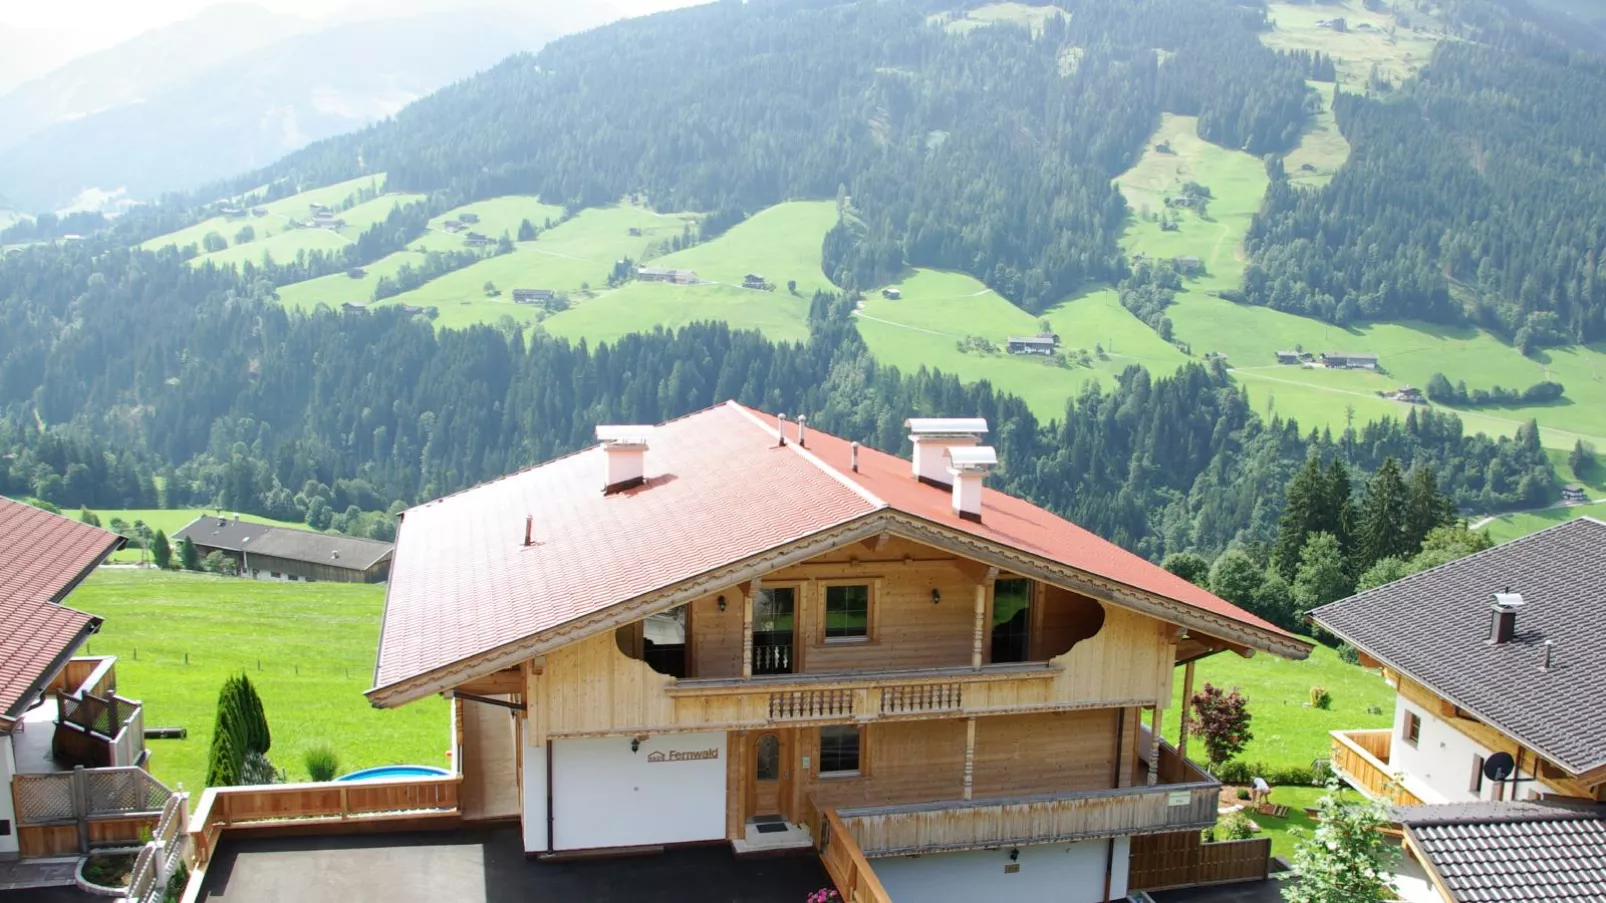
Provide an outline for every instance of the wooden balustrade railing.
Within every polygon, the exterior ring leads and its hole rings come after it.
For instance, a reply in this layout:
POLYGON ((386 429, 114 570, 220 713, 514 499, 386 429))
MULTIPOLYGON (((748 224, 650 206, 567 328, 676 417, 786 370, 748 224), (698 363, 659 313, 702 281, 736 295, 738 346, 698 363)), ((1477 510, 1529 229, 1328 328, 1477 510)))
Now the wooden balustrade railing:
POLYGON ((404 778, 389 780, 314 783, 211 788, 203 793, 189 821, 192 870, 206 867, 221 835, 227 829, 334 823, 358 820, 366 822, 393 821, 459 816, 461 774, 436 777, 404 778))
POLYGON ((901 685, 881 688, 880 694, 880 713, 885 714, 897 714, 957 711, 963 707, 963 683, 952 683, 901 685))
POLYGON ((1344 780, 1374 799, 1382 799, 1404 806, 1423 805, 1422 799, 1402 786, 1401 782, 1390 770, 1388 764, 1392 742, 1392 732, 1386 729, 1377 730, 1331 731, 1331 762, 1334 769, 1344 780))
POLYGON ((844 717, 854 713, 856 691, 846 689, 819 689, 776 692, 769 695, 769 719, 779 721, 821 718, 844 717))
POLYGON ((821 825, 819 839, 821 859, 844 903, 891 903, 891 899, 852 835, 845 826, 835 810, 829 808, 820 812, 821 825))

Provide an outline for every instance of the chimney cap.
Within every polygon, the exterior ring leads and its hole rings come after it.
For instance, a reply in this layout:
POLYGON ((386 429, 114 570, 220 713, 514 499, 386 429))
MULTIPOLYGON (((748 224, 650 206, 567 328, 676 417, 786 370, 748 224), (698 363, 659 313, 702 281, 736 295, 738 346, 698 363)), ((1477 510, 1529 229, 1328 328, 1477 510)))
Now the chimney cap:
POLYGON ((634 446, 646 447, 654 428, 650 425, 598 425, 595 430, 596 437, 604 446, 611 447, 634 446))
POLYGON ((995 449, 990 446, 980 446, 976 447, 967 447, 949 448, 944 453, 949 459, 954 470, 964 472, 984 471, 989 467, 997 464, 997 457, 995 449))
POLYGON ((975 436, 989 432, 987 421, 982 418, 911 418, 905 421, 905 427, 909 429, 911 436, 919 437, 975 436))
POLYGON ((1494 593, 1492 606, 1496 611, 1515 612, 1526 604, 1521 594, 1508 592, 1494 593))

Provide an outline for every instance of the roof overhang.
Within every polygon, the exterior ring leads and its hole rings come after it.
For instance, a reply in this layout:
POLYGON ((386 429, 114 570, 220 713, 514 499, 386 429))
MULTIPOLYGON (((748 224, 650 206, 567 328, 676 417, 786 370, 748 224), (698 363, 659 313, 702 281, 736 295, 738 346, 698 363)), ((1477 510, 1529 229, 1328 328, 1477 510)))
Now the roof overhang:
POLYGON ((1472 715, 1477 719, 1535 752, 1564 770, 1574 779, 1590 785, 1606 780, 1606 761, 1586 771, 1577 771, 1571 766, 1564 763, 1562 758, 1535 742, 1506 727, 1499 720, 1491 718, 1478 708, 1435 687, 1427 680, 1359 642, 1354 638, 1323 621, 1313 613, 1309 619, 1324 629, 1352 645, 1365 656, 1370 658, 1386 669, 1394 671, 1431 691, 1458 708, 1472 715))
POLYGON ((10 710, 0 714, 0 734, 10 733, 14 725, 64 668, 91 636, 98 632, 103 620, 93 616, 87 616, 87 620, 71 640, 62 647, 52 659, 49 665, 33 679, 10 710))
POLYGON ((842 546, 884 534, 892 534, 940 548, 1000 570, 1049 583, 1107 603, 1118 605, 1220 640, 1225 648, 1236 648, 1244 655, 1258 649, 1293 660, 1307 658, 1312 645, 1280 632, 1245 623, 988 540, 969 533, 889 509, 880 509, 774 548, 616 604, 549 629, 405 679, 370 689, 365 695, 375 707, 392 707, 433 695, 593 635, 687 603, 708 594, 808 560, 842 546))

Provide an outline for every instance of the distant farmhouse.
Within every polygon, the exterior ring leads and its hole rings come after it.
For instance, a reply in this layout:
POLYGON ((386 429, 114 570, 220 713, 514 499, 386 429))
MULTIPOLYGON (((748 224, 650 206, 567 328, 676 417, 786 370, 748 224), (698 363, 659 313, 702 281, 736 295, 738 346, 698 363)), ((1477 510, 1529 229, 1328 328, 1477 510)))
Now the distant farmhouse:
POLYGON ((361 267, 352 267, 346 271, 346 275, 350 278, 355 279, 359 279, 364 278, 367 274, 365 268, 361 267))
POLYGON ((219 213, 223 216, 231 219, 246 217, 246 211, 241 207, 229 205, 219 208, 219 213))
POLYGON ((518 304, 545 304, 555 299, 555 291, 547 289, 514 289, 512 295, 513 301, 518 304))
POLYGON ((666 282, 680 285, 694 284, 700 281, 698 275, 692 270, 677 269, 654 267, 639 267, 636 272, 637 279, 644 281, 666 282))
POLYGON ((1195 275, 1203 273, 1205 269, 1202 259, 1195 256, 1182 256, 1172 258, 1173 266, 1180 275, 1195 275))
POLYGON ((1042 334, 1034 336, 1012 336, 1007 339, 1007 349, 1009 354, 1025 354, 1052 355, 1059 344, 1059 338, 1057 334, 1042 334))
POLYGON ((353 302, 346 302, 342 304, 342 311, 345 315, 352 316, 366 314, 368 310, 365 304, 353 302))
POLYGON ((492 244, 493 240, 482 233, 470 231, 465 240, 465 245, 478 247, 492 244))
POLYGON ((330 208, 325 205, 316 203, 311 203, 309 206, 309 211, 315 215, 319 213, 326 213, 330 212, 330 208))
POLYGON ((1569 484, 1562 489, 1561 493, 1562 501, 1570 503, 1584 503, 1588 502, 1588 498, 1585 487, 1579 484, 1569 484))
POLYGON ((1398 401, 1415 404, 1426 404, 1427 400, 1422 390, 1406 385, 1392 392, 1382 393, 1385 398, 1398 401))
POLYGON ((1287 365, 1300 365, 1310 357, 1306 354, 1298 351, 1288 350, 1280 350, 1275 352, 1277 363, 1287 365))
POLYGON ((884 298, 891 300, 901 300, 901 290, 894 287, 883 288, 881 293, 884 298))
POLYGON ((404 303, 399 303, 393 306, 397 310, 406 315, 416 315, 427 314, 435 308, 431 307, 426 307, 411 305, 404 303))
POLYGON ((445 220, 443 224, 443 229, 449 233, 455 234, 464 230, 466 226, 462 221, 455 219, 445 220))
POLYGON ((1344 369, 1362 369, 1375 371, 1380 369, 1378 355, 1368 353, 1345 353, 1325 352, 1320 355, 1321 361, 1326 367, 1344 369))
POLYGON ((766 280, 762 274, 753 273, 749 273, 744 276, 743 287, 745 288, 769 291, 774 289, 774 286, 766 280))
POLYGON ((251 209, 251 215, 259 218, 264 217, 268 214, 268 210, 264 207, 258 206, 251 209))
POLYGON ((478 224, 480 220, 477 214, 465 212, 458 216, 462 223, 471 224, 478 224))
POLYGON ((203 557, 216 551, 233 560, 240 576, 261 580, 379 583, 388 578, 393 546, 388 543, 333 534, 250 523, 214 515, 200 517, 174 534, 174 541, 189 539, 203 557))

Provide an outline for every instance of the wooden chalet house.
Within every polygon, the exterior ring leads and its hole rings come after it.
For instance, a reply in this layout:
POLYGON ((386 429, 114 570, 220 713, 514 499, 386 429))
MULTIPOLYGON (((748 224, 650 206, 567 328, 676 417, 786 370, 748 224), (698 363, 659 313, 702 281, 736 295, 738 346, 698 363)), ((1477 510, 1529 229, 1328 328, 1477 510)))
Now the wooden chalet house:
POLYGON ((1392 728, 1333 732, 1333 762, 1340 775, 1362 792, 1408 805, 1544 799, 1606 801, 1606 610, 1606 522, 1580 518, 1312 611, 1313 621, 1356 647, 1398 692, 1392 728), (1484 766, 1498 754, 1510 755, 1519 782, 1489 780, 1484 766))
POLYGON ((63 605, 70 592, 123 541, 115 534, 0 496, 0 861, 22 857, 47 857, 87 851, 89 844, 132 843, 143 820, 123 818, 152 782, 137 768, 147 762, 142 705, 118 694, 114 656, 80 657, 75 654, 99 628, 102 619, 63 605), (101 790, 126 789, 131 800, 119 810, 101 798, 101 790), (98 783, 86 789, 84 773, 74 767, 87 768, 98 783))
POLYGON ((368 583, 385 582, 389 573, 393 546, 389 543, 344 535, 255 523, 216 515, 201 515, 173 534, 175 543, 189 538, 203 558, 217 551, 231 560, 238 575, 264 581, 322 581, 368 583))
POLYGON ((912 463, 730 402, 657 426, 599 426, 599 445, 405 512, 389 584, 372 704, 389 708, 439 693, 454 698, 463 818, 518 818, 531 856, 727 841, 739 852, 815 847, 847 900, 1108 900, 1160 882, 1147 850, 1199 850, 1199 830, 1215 823, 1219 786, 1143 727, 1145 710, 1158 725, 1171 707, 1174 667, 1220 650, 1304 657, 1310 648, 1295 637, 1033 505, 983 486, 994 457, 984 420, 909 420, 912 463))

